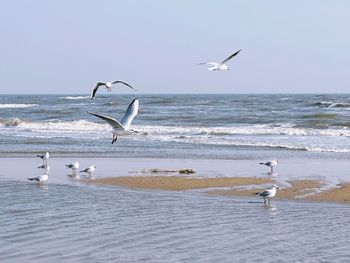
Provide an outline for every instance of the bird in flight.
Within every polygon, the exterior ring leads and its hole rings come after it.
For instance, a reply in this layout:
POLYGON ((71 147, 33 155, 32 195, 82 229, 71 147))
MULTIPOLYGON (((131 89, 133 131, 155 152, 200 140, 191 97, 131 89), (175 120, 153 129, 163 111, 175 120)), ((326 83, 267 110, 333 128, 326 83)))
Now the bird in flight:
POLYGON ((121 121, 120 122, 116 119, 112 117, 98 114, 97 113, 87 112, 90 114, 99 118, 100 118, 108 123, 113 128, 113 132, 112 144, 116 142, 118 137, 118 136, 123 135, 131 134, 132 132, 137 133, 139 133, 138 132, 130 128, 131 123, 136 115, 138 114, 139 105, 139 101, 136 97, 129 105, 121 121))
POLYGON ((95 86, 92 91, 90 98, 92 99, 94 98, 97 91, 99 87, 104 86, 105 86, 109 93, 111 90, 113 85, 119 83, 125 85, 134 90, 136 90, 136 89, 132 87, 132 86, 125 82, 120 80, 115 80, 117 81, 107 82, 97 82, 95 86))
POLYGON ((227 63, 241 51, 241 49, 232 54, 220 63, 214 62, 206 62, 198 63, 198 65, 207 65, 212 67, 208 67, 208 70, 212 71, 223 70, 229 70, 227 63))

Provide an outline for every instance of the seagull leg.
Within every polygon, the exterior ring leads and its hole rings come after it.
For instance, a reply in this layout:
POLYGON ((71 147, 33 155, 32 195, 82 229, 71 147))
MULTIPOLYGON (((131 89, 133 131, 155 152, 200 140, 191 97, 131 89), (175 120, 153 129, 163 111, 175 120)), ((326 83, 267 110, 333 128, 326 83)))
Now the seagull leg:
POLYGON ((113 135, 112 144, 116 142, 117 140, 117 135, 113 134, 115 135, 113 135))

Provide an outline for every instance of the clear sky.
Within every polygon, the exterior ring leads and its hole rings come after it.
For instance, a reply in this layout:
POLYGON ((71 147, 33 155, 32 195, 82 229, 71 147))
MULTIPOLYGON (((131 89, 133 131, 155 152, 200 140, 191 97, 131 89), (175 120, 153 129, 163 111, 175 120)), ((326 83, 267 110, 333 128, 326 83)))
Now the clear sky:
MULTIPOLYGON (((158 0, 98 1, 74 0, 47 1, 42 0, 30 1, 2 1, 0 11, 0 93, 66 93, 70 94, 89 93, 96 81, 123 80, 135 86, 140 93, 331 93, 335 92, 348 93, 350 80, 350 1, 292 0, 288 1, 248 0, 237 1, 181 0, 172 1, 158 0), (238 49, 242 52, 229 63, 230 71, 211 72, 195 63, 206 61, 220 61, 238 49)), ((122 86, 117 92, 130 91, 122 86)))

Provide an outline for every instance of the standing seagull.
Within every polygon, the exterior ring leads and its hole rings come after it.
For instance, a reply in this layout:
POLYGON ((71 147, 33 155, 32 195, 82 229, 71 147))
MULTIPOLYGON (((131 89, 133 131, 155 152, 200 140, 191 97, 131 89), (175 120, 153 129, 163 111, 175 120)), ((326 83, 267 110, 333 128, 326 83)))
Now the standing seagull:
POLYGON ((208 65, 213 67, 208 67, 208 70, 212 71, 221 70, 229 70, 229 68, 227 64, 229 61, 230 60, 238 54, 241 50, 241 49, 232 54, 220 63, 214 62, 202 63, 198 63, 198 65, 208 65))
POLYGON ((72 173, 74 173, 74 175, 79 167, 79 163, 77 161, 71 164, 66 165, 66 168, 68 168, 72 169, 72 173))
POLYGON ((136 97, 129 105, 125 114, 120 122, 112 117, 101 115, 95 113, 89 112, 88 113, 97 117, 100 118, 108 123, 113 128, 113 132, 112 144, 117 141, 117 137, 121 135, 125 135, 130 134, 133 132, 137 133, 138 132, 130 128, 131 122, 138 113, 139 105, 139 101, 136 97))
POLYGON ((277 189, 278 189, 280 188, 276 185, 274 185, 269 189, 267 189, 261 192, 257 193, 256 194, 256 195, 260 196, 264 199, 264 203, 265 205, 267 201, 267 199, 269 204, 270 204, 270 200, 276 195, 277 189))
POLYGON ((113 83, 114 84, 120 83, 125 85, 132 89, 136 90, 136 89, 132 87, 132 86, 127 83, 123 81, 117 80, 118 81, 106 82, 108 83, 101 82, 97 82, 93 90, 92 91, 91 95, 91 99, 93 99, 97 91, 100 86, 105 86, 109 93, 111 91, 113 83))
POLYGON ((49 158, 49 152, 45 152, 47 153, 41 155, 39 154, 36 156, 42 159, 43 161, 43 165, 46 165, 47 167, 47 162, 49 158))
POLYGON ((27 178, 27 179, 33 181, 31 180, 35 180, 35 181, 39 183, 37 184, 42 184, 47 181, 50 173, 49 172, 48 170, 47 172, 46 172, 42 175, 40 175, 36 177, 31 178, 27 178))
POLYGON ((89 174, 89 177, 91 177, 92 173, 95 171, 96 167, 95 165, 90 165, 89 167, 79 172, 83 172, 89 174))
POLYGON ((273 161, 264 162, 266 163, 262 162, 258 164, 265 165, 271 168, 271 173, 275 172, 274 171, 274 165, 275 167, 278 163, 278 160, 271 160, 273 161))

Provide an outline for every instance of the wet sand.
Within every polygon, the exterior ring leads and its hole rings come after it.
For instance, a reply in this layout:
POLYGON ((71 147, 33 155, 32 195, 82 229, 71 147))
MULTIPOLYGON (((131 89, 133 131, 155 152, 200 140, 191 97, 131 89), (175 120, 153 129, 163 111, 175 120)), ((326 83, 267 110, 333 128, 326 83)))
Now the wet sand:
MULTIPOLYGON (((316 194, 320 189, 323 184, 315 180, 296 180, 287 182, 292 186, 284 188, 277 191, 276 198, 281 199, 304 199, 305 195, 316 194)), ((262 191, 266 188, 256 188, 252 189, 240 189, 220 190, 220 189, 207 192, 210 194, 226 195, 243 196, 251 196, 258 192, 262 191)))
MULTIPOLYGON (((264 190, 267 185, 277 183, 272 179, 267 178, 247 177, 202 178, 175 176, 124 176, 120 177, 113 177, 98 179, 94 180, 92 183, 96 184, 126 187, 131 188, 154 189, 176 191, 182 191, 198 189, 208 189, 207 193, 212 195, 241 196, 254 197, 255 193, 264 190), (208 190, 212 188, 224 188, 220 189, 208 190)), ((291 185, 283 188, 277 191, 276 199, 288 199, 314 201, 341 202, 350 202, 350 184, 343 184, 339 187, 321 191, 325 183, 315 180, 293 180, 286 182, 291 185)))
POLYGON ((122 177, 114 177, 97 179, 92 182, 96 184, 111 185, 133 188, 154 189, 167 190, 180 191, 196 189, 201 189, 221 187, 232 187, 256 184, 261 184, 272 183, 272 180, 266 178, 244 177, 238 177, 230 178, 226 177, 216 178, 201 178, 173 176, 126 176, 122 177))
POLYGON ((330 201, 335 202, 350 203, 350 183, 341 183, 338 188, 333 188, 322 192, 316 195, 309 196, 305 198, 306 200, 315 201, 330 201))

